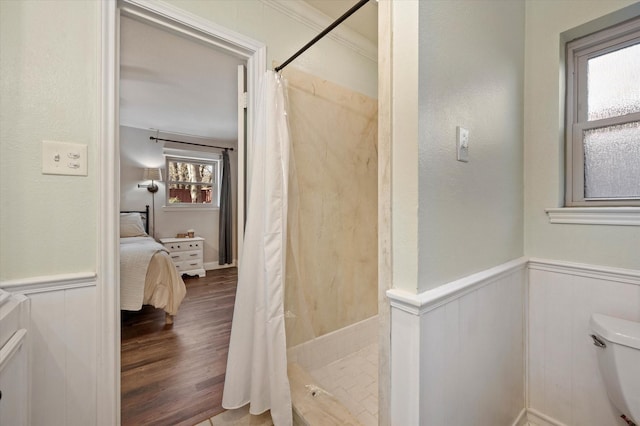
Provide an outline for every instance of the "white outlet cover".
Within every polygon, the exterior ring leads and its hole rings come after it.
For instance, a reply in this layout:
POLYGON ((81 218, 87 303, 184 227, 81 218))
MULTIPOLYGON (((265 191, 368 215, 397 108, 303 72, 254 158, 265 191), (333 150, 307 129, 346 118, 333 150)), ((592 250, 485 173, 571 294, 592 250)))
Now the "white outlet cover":
POLYGON ((469 162, 469 130, 459 126, 457 126, 456 131, 456 143, 457 161, 465 162, 469 162))
POLYGON ((48 174, 82 176, 87 176, 88 172, 87 167, 87 145, 74 143, 53 141, 44 140, 42 144, 42 174, 48 174))

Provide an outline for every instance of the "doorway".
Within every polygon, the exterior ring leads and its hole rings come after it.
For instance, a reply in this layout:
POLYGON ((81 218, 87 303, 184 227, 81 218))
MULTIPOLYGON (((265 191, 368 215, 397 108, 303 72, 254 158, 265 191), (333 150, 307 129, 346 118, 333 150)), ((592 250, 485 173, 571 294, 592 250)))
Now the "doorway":
MULTIPOLYGON (((251 148, 252 109, 256 101, 251 95, 261 74, 266 69, 265 46, 245 37, 201 20, 164 4, 145 4, 132 0, 125 0, 118 3, 105 1, 102 5, 102 55, 103 59, 102 92, 103 109, 100 145, 100 223, 101 281, 98 304, 101 310, 99 317, 98 351, 100 355, 98 370, 98 418, 101 424, 119 424, 121 392, 120 385, 120 325, 118 230, 120 203, 120 176, 117 159, 120 155, 119 136, 120 126, 118 114, 119 92, 119 83, 118 79, 120 22, 122 17, 130 18, 172 31, 200 43, 206 43, 246 61, 247 67, 248 100, 246 144, 238 143, 238 174, 243 177, 247 156, 246 152, 251 148)), ((238 180, 238 194, 245 193, 243 178, 238 180)), ((238 212, 244 212, 243 197, 238 197, 238 212)), ((238 243, 242 240, 239 232, 238 243)))
MULTIPOLYGON (((233 213, 237 211, 238 118, 238 87, 244 87, 244 80, 238 81, 238 68, 245 69, 246 61, 203 42, 123 14, 120 20, 120 133, 120 211, 138 211, 150 204, 149 235, 161 244, 200 244, 202 250, 191 252, 171 251, 164 263, 167 268, 175 266, 181 275, 187 294, 163 291, 181 285, 180 279, 150 263, 144 287, 144 300, 152 299, 138 310, 123 310, 121 314, 121 420, 123 425, 153 424, 162 425, 196 424, 220 412, 236 284, 235 252, 219 265, 218 246, 221 205, 222 148, 227 148, 230 195, 233 213), (139 186, 142 170, 160 170, 156 193, 139 186), (179 308, 171 324, 165 324, 165 308, 171 314, 179 302, 179 308), (178 182, 192 180, 206 184, 190 185, 178 182), (195 238, 179 238, 192 231, 195 238), (175 301, 166 305, 164 294, 175 301)), ((236 220, 231 220, 232 253, 236 245, 236 220)), ((131 282, 121 276, 121 292, 131 288, 131 282)))

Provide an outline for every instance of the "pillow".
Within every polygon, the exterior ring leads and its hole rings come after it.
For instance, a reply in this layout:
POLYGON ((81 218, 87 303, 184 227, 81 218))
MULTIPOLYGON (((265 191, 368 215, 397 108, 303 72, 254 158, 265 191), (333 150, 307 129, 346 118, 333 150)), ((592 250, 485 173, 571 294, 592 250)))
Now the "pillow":
POLYGON ((120 238, 128 237, 147 236, 145 229, 142 222, 142 219, 139 213, 120 213, 120 238))

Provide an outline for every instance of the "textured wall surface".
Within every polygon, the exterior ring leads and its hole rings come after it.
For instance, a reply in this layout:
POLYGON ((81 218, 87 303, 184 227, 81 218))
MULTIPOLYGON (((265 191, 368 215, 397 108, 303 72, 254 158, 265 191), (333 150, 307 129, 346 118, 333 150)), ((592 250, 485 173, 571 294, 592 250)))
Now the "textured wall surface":
POLYGON ((289 211, 289 239, 285 309, 291 313, 287 319, 287 339, 290 347, 370 317, 377 312, 377 100, 368 97, 289 67, 284 74, 289 80, 289 121, 292 144, 293 173, 290 180, 289 211))
POLYGON ((423 1, 419 9, 419 210, 418 290, 423 291, 519 257, 523 254, 523 136, 524 22, 525 5, 523 1, 423 1), (470 130, 469 163, 456 162, 456 125, 470 130))
POLYGON ((98 20, 99 2, 58 1, 54 2, 28 1, 1 1, 0 7, 0 189, 0 280, 95 270, 97 205, 95 148, 98 135, 98 69, 97 54, 99 29, 98 20), (88 145, 88 176, 42 175, 42 140, 53 140, 88 145))
POLYGON ((526 254, 530 256, 627 268, 640 269, 640 227, 625 226, 550 224, 544 209, 563 206, 564 194, 564 91, 562 84, 561 59, 561 33, 582 25, 634 3, 633 1, 537 1, 527 2, 526 21, 525 140, 525 224, 526 254))

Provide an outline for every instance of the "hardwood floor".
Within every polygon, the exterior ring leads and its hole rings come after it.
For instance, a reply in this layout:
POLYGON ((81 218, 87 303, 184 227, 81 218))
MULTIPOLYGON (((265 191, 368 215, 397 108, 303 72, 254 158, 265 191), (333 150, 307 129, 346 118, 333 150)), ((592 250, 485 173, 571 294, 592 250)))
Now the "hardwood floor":
POLYGON ((165 325, 164 311, 148 306, 137 312, 122 311, 121 344, 121 369, 122 425, 171 425, 192 426, 223 411, 221 404, 237 279, 237 268, 208 271, 205 278, 184 278, 187 289, 187 294, 181 305, 173 325, 165 325))

